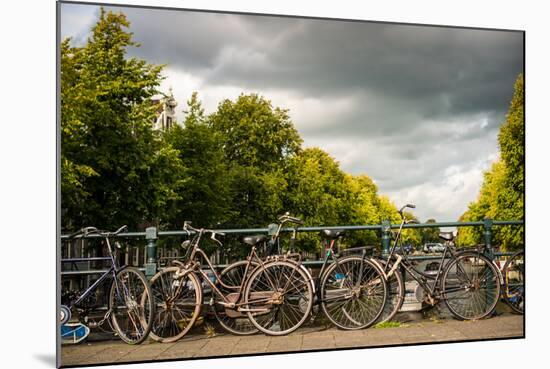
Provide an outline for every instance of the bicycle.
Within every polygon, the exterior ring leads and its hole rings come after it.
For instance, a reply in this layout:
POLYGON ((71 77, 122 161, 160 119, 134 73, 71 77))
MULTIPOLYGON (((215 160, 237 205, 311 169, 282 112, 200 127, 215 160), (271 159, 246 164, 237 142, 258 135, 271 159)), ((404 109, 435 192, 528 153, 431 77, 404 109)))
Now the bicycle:
POLYGON ((525 284, 524 280, 525 274, 525 267, 524 259, 525 255, 524 250, 520 250, 509 257, 502 270, 503 280, 503 286, 502 299, 515 313, 522 314, 524 313, 525 296, 525 284))
MULTIPOLYGON (((513 312, 520 314, 524 314, 524 304, 525 300, 524 291, 524 250, 519 250, 509 256, 502 268, 500 266, 500 262, 490 253, 486 254, 493 262, 499 271, 499 276, 501 283, 501 300, 507 304, 511 308, 513 312)), ((439 237, 444 241, 450 243, 454 243, 455 239, 453 232, 440 232, 439 237)), ((478 250, 483 250, 485 246, 483 245, 478 245, 478 250)), ((467 248, 462 250, 469 250, 467 248)))
MULTIPOLYGON (((148 337, 154 312, 154 308, 151 290, 146 278, 138 269, 128 266, 119 266, 116 256, 111 247, 110 238, 114 237, 127 230, 127 226, 122 226, 116 232, 101 231, 94 227, 86 227, 68 236, 69 239, 91 235, 97 235, 103 239, 107 247, 108 256, 95 258, 92 260, 101 260, 110 262, 109 269, 102 274, 97 280, 82 293, 64 293, 62 304, 60 308, 60 321, 61 327, 72 318, 73 311, 78 312, 79 319, 83 325, 87 325, 90 308, 84 305, 86 299, 104 283, 111 278, 112 282, 109 290, 107 311, 97 326, 101 327, 105 321, 109 321, 113 331, 125 342, 129 344, 140 344, 148 337)), ((88 257, 78 259, 69 259, 61 260, 62 262, 89 261, 88 257)), ((120 250, 120 244, 115 242, 116 247, 120 250)))
POLYGON ((412 220, 407 220, 403 212, 405 208, 416 208, 411 203, 400 208, 399 213, 402 220, 393 244, 383 266, 384 271, 388 279, 401 280, 395 283, 395 294, 391 300, 386 318, 391 319, 400 309, 404 299, 405 290, 402 276, 398 268, 403 268, 406 273, 418 283, 421 293, 420 297, 423 302, 433 306, 440 301, 444 301, 449 310, 458 320, 472 320, 485 318, 493 312, 498 302, 501 289, 500 272, 492 260, 478 250, 465 250, 457 251, 446 242, 439 262, 437 271, 433 273, 427 273, 417 269, 404 251, 401 239, 404 224, 416 222, 412 220), (399 244, 401 254, 395 252, 399 244))
POLYGON ((269 335, 284 335, 296 330, 307 318, 313 298, 313 293, 307 274, 295 264, 281 258, 270 258, 263 261, 256 253, 254 244, 246 261, 246 272, 237 287, 225 284, 200 246, 201 240, 204 234, 211 233, 211 239, 221 245, 220 241, 215 238, 219 233, 213 230, 192 228, 189 222, 184 222, 184 228, 190 236, 194 231, 194 239, 184 241, 182 245, 187 250, 184 262, 174 261, 175 266, 163 269, 154 276, 151 281, 155 303, 159 308, 155 317, 151 333, 152 338, 161 342, 174 342, 188 333, 200 314, 203 297, 203 291, 197 273, 211 289, 213 295, 209 303, 216 309, 222 308, 227 316, 246 314, 247 318, 262 316, 270 317, 258 329, 269 335), (212 281, 203 270, 199 259, 203 259, 214 276, 212 281))
MULTIPOLYGON (((286 214, 278 218, 279 222, 276 230, 268 241, 269 255, 278 254, 277 258, 283 258, 287 261, 296 265, 309 276, 315 295, 314 305, 320 305, 325 315, 333 324, 342 329, 351 330, 366 328, 374 323, 382 312, 385 302, 387 286, 382 272, 366 255, 365 247, 361 256, 354 255, 343 257, 337 256, 334 251, 334 244, 345 236, 345 232, 341 230, 325 230, 320 233, 325 241, 325 256, 318 278, 314 279, 301 262, 299 254, 293 252, 296 238, 297 226, 304 224, 301 220, 286 214), (287 253, 281 255, 280 232, 286 223, 294 224, 287 253)), ((245 241, 256 245, 267 241, 265 234, 245 238, 245 241)), ((255 327, 262 330, 262 322, 267 319, 263 316, 248 317, 255 327)), ((237 263, 227 268, 237 270, 242 264, 237 263)), ((255 331, 251 329, 247 333, 254 333, 255 331)), ((352 251, 356 251, 362 248, 357 248, 352 251)), ((240 334, 245 334, 241 330, 240 334)))

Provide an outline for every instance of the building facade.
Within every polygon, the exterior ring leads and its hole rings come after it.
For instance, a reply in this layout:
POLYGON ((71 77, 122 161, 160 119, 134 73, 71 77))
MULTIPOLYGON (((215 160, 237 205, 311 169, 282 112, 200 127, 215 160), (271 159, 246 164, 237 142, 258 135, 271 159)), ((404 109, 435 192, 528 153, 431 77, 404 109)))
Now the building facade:
POLYGON ((153 124, 153 130, 159 130, 164 131, 170 129, 175 123, 176 119, 176 113, 175 108, 177 107, 177 103, 173 95, 171 88, 168 95, 157 95, 152 98, 152 102, 159 105, 158 114, 153 124))

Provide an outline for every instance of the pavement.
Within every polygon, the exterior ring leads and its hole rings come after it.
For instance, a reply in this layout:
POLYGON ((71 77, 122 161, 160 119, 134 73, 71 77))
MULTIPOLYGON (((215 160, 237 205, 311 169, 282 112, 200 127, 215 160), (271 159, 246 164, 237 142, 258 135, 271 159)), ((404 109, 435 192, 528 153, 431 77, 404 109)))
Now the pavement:
POLYGON ((204 326, 199 327, 178 342, 172 343, 157 343, 150 340, 138 346, 131 346, 117 340, 84 343, 62 347, 62 366, 81 366, 110 363, 124 363, 163 360, 170 360, 256 354, 337 349, 342 348, 375 347, 421 343, 436 343, 475 340, 524 337, 523 316, 506 313, 488 319, 473 321, 460 321, 452 319, 423 319, 400 323, 398 327, 371 328, 357 331, 344 331, 333 327, 317 326, 306 326, 287 336, 277 337, 259 334, 244 337, 234 336, 216 331, 207 331, 204 326))

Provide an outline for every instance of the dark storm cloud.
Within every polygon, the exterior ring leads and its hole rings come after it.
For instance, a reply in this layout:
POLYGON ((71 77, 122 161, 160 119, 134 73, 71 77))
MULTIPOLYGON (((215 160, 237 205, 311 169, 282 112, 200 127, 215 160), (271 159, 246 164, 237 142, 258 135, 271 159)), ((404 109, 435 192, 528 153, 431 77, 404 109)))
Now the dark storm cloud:
MULTIPOLYGON (((301 95, 329 99, 333 97, 367 93, 384 100, 385 110, 377 113, 376 120, 395 130, 421 120, 453 117, 484 112, 502 114, 506 111, 514 79, 523 68, 521 51, 522 37, 521 33, 357 22, 337 22, 333 21, 184 12, 157 10, 125 9, 137 39, 145 46, 135 51, 136 55, 202 75, 207 85, 241 86, 250 89, 289 89, 301 95)), ((358 110, 349 115, 365 116, 360 107, 371 108, 369 100, 357 101, 358 110)), ((358 128, 348 120, 350 130, 358 128)))
POLYGON ((254 16, 129 8, 111 8, 127 14, 135 39, 143 45, 131 53, 157 63, 167 63, 174 68, 199 73, 211 85, 235 85, 250 88, 290 89, 305 96, 327 97, 352 95, 366 91, 382 97, 388 101, 395 98, 409 107, 417 105, 413 113, 423 119, 480 112, 502 112, 506 110, 513 81, 522 69, 522 34, 510 32, 356 22, 351 22, 254 16))
MULTIPOLYGON (((200 94, 225 98, 235 91, 256 91, 273 100, 276 105, 290 109, 290 114, 307 146, 319 146, 333 155, 347 172, 369 174, 378 184, 381 192, 389 194, 394 201, 424 201, 426 205, 418 210, 421 216, 430 214, 450 220, 456 219, 477 193, 483 172, 498 153, 496 135, 507 111, 516 77, 523 69, 523 34, 516 32, 479 30, 358 22, 335 21, 129 8, 107 8, 122 11, 128 16, 134 37, 143 46, 131 50, 130 54, 158 64, 168 64, 168 77, 175 83, 177 74, 192 78, 200 94), (439 202, 445 202, 449 208, 442 208, 439 202)), ((70 20, 71 30, 83 8, 66 6, 62 19, 70 20)), ((176 96, 181 102, 189 96, 176 96)))

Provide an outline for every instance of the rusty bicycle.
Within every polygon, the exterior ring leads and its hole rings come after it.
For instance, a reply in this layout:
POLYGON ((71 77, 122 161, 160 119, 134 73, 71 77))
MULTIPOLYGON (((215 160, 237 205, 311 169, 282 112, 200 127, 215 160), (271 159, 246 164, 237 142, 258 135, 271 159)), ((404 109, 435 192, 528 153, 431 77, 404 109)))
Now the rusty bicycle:
POLYGON ((192 238, 183 242, 182 246, 187 249, 184 261, 174 261, 172 266, 159 271, 151 280, 151 286, 156 307, 156 312, 152 323, 151 338, 161 342, 174 342, 187 334, 200 315, 203 298, 203 288, 199 277, 213 291, 210 303, 216 311, 222 309, 226 315, 231 317, 244 314, 263 332, 270 335, 284 335, 292 332, 304 323, 308 317, 313 301, 313 290, 309 275, 296 264, 282 258, 273 257, 265 259, 259 258, 253 245, 247 260, 246 272, 238 285, 225 284, 205 253, 200 247, 201 239, 208 234, 212 240, 221 244, 217 237, 223 234, 214 230, 193 228, 190 222, 184 222, 184 228, 192 238), (211 280, 203 268, 203 260, 214 276, 211 280), (261 316, 263 324, 256 324, 261 316))

